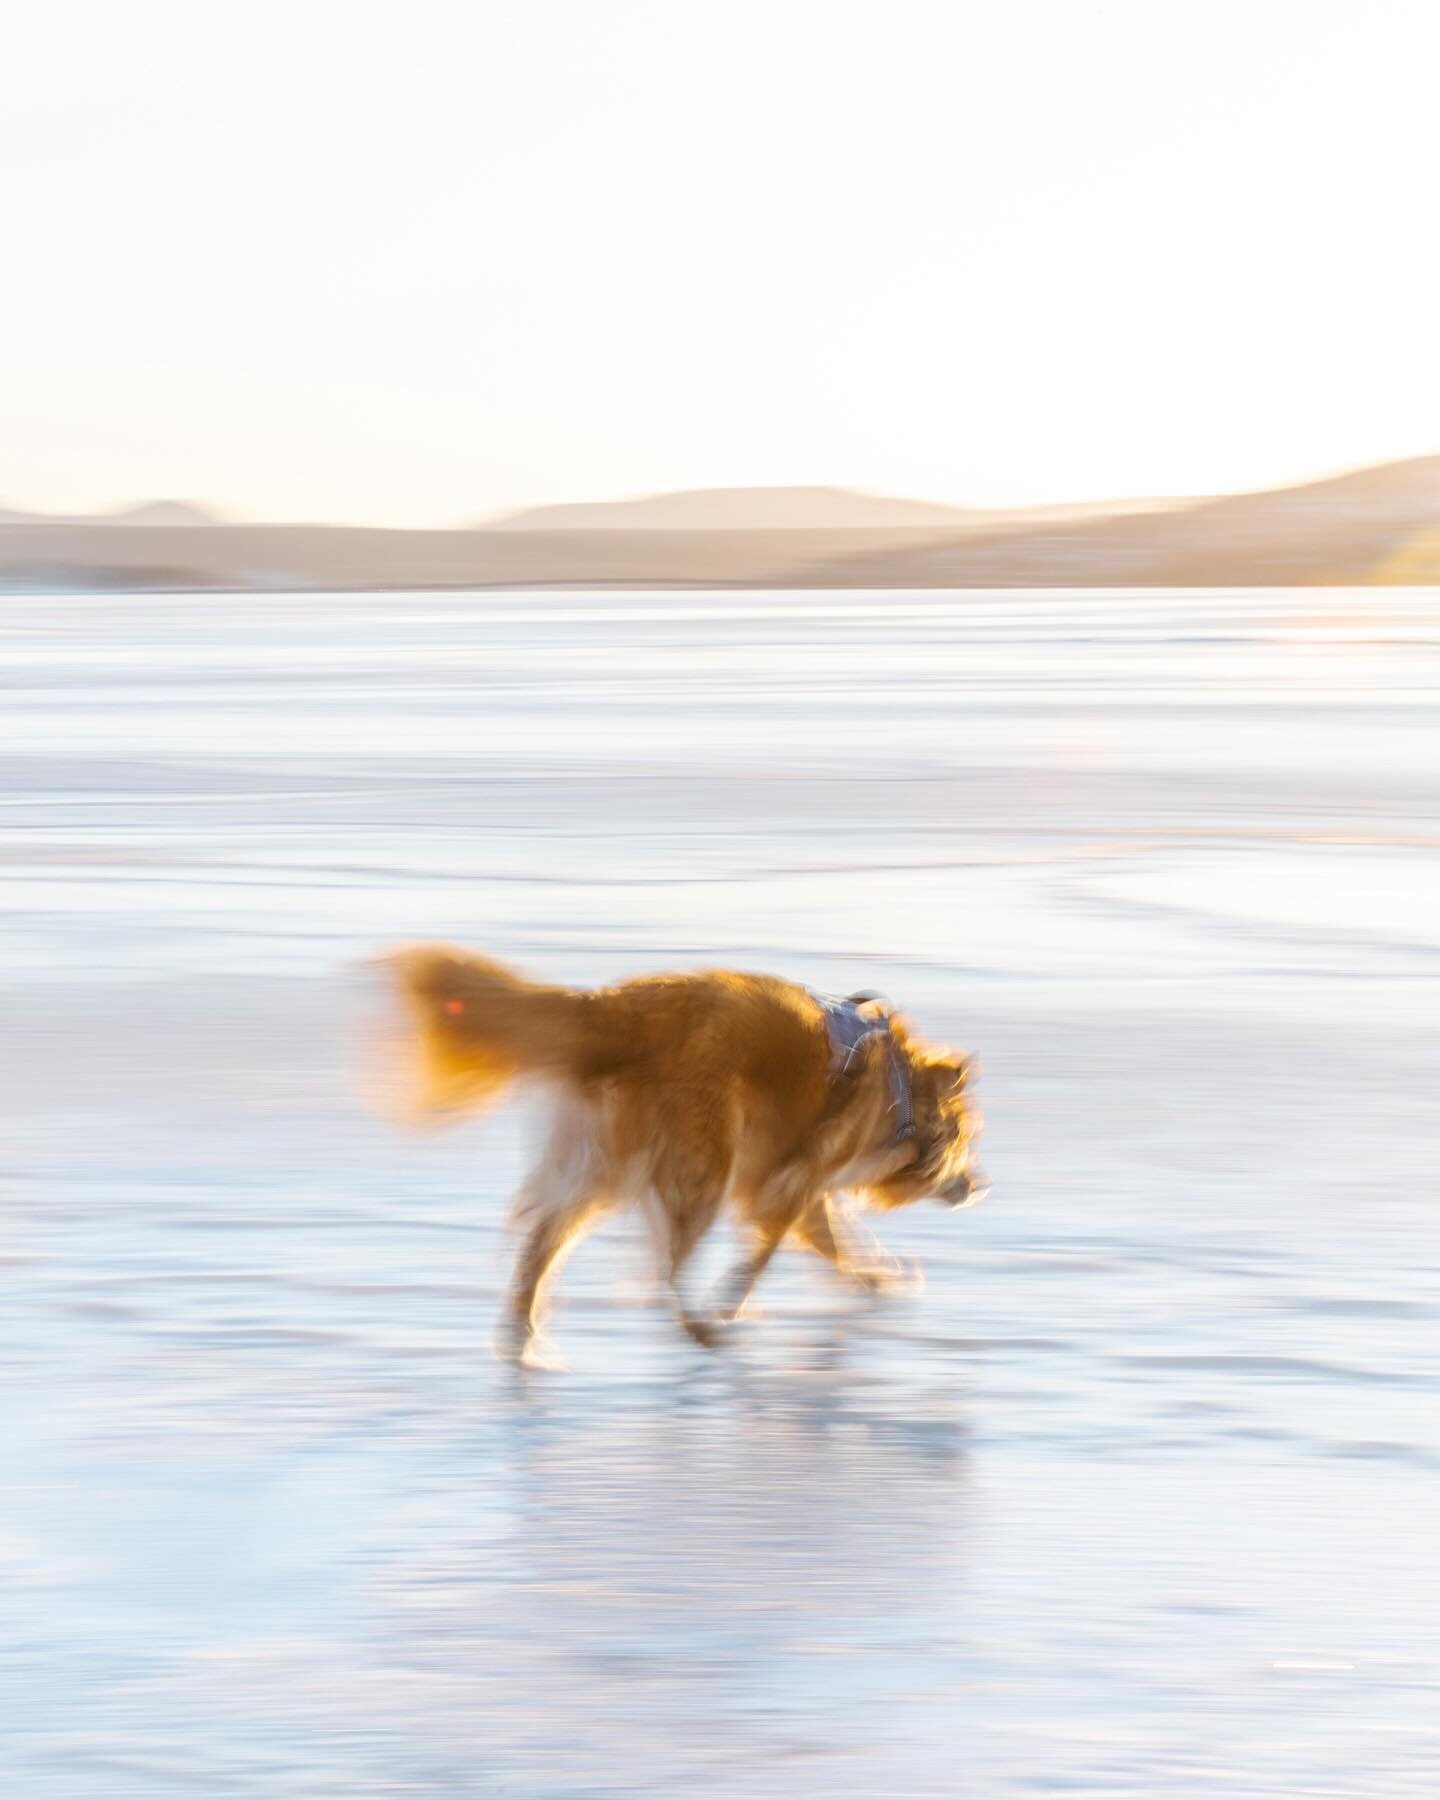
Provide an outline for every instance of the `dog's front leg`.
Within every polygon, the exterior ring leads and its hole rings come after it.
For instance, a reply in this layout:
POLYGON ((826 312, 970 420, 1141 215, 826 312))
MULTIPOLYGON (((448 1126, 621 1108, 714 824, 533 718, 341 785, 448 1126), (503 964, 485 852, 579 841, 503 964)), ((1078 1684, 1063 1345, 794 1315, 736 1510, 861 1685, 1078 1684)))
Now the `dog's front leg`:
POLYGON ((724 1283, 719 1311, 719 1322, 727 1325, 734 1322, 742 1313, 758 1281, 794 1223, 792 1215, 777 1223, 773 1222, 757 1229, 753 1252, 736 1266, 724 1283))
POLYGON ((796 1227, 814 1202, 810 1193, 790 1179, 780 1179, 750 1198, 744 1208, 752 1236, 752 1253, 733 1269, 722 1290, 720 1319, 728 1325, 741 1315, 755 1287, 777 1250, 796 1227))
POLYGON ((901 1270, 885 1258, 877 1241, 865 1233, 866 1249, 873 1254, 864 1258, 857 1250, 853 1226, 846 1221, 837 1198, 831 1195, 821 1195, 812 1200, 804 1209, 794 1228, 796 1236, 803 1244, 825 1260, 849 1283, 870 1294, 883 1294, 896 1291, 905 1285, 901 1270))
POLYGON ((699 1241, 716 1221, 729 1191, 733 1152, 721 1128, 704 1116, 686 1121, 689 1131, 676 1127, 657 1161, 649 1218, 676 1318, 691 1339, 709 1349, 717 1346, 719 1333, 713 1321, 703 1316, 687 1302, 684 1291, 686 1270, 699 1241))

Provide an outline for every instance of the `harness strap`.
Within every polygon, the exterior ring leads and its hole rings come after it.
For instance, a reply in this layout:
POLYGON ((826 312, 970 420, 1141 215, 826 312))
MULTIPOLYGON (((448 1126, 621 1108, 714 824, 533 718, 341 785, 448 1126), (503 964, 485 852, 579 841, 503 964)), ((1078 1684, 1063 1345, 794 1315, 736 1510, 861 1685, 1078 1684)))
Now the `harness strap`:
POLYGON ((832 1066, 840 1073, 847 1073, 863 1045, 873 1036, 883 1037, 891 1111, 897 1121, 893 1141, 898 1144, 915 1136, 912 1093, 907 1064, 895 1040, 888 1017, 865 1016, 860 1007, 882 997, 869 993, 860 993, 841 999, 818 994, 814 996, 823 1009, 832 1047, 832 1066))

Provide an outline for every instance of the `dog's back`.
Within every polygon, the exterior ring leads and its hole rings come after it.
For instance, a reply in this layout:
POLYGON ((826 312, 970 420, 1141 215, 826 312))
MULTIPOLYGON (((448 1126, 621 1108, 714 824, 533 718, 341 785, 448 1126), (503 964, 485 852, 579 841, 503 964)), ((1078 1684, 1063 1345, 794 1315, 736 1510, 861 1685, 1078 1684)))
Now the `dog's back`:
POLYGON ((585 991, 531 982, 493 959, 447 946, 420 946, 394 953, 387 961, 408 1014, 412 1081, 419 1111, 436 1116, 481 1110, 499 1100, 514 1079, 529 1076, 566 1084, 584 1094, 604 1083, 662 1096, 670 1108, 694 1100, 741 1102, 756 1125, 764 1113, 784 1116, 790 1129, 802 1124, 805 1112, 824 1102, 829 1048, 823 1009, 805 989, 777 978, 722 970, 635 978, 610 988, 585 991))

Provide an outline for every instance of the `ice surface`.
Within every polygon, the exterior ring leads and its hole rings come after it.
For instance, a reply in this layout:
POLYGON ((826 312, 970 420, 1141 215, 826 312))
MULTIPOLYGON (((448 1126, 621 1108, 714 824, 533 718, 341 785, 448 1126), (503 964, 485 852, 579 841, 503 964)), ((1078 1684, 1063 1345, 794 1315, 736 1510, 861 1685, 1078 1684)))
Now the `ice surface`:
POLYGON ((0 614, 0 1076, 0 1432, 0 1763, 16 1796, 708 1795, 1432 1796, 1440 1785, 1440 1590, 1432 1527, 1440 1462, 1440 1210, 1436 1204, 1440 604, 1427 592, 1253 594, 665 595, 7 598, 0 614), (508 1253, 501 1218, 525 1148, 523 1111, 435 1139, 394 1136, 357 1106, 349 1081, 356 957, 392 940, 449 933, 567 981, 715 960, 891 993, 927 1030, 980 1052, 992 1198, 962 1217, 922 1208, 880 1222, 888 1246, 926 1268, 924 1296, 856 1315, 798 1258, 777 1266, 736 1356, 706 1365, 640 1299, 645 1263, 633 1230, 609 1229, 566 1268, 555 1334, 573 1372, 517 1388, 487 1352, 508 1253))

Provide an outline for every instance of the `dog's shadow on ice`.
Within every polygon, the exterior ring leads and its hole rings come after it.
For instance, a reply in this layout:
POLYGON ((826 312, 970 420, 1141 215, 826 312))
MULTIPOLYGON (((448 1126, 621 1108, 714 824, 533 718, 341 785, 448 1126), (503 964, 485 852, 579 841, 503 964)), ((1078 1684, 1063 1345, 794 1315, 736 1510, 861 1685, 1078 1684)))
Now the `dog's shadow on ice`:
POLYGON ((683 1593, 698 1607, 753 1616, 806 1611, 825 1590, 842 1591, 847 1610, 880 1613, 932 1594, 964 1542, 968 1520, 966 1427, 953 1386, 931 1389, 913 1378, 872 1371, 856 1336, 841 1327, 769 1361, 731 1357, 698 1360, 662 1380, 517 1375, 503 1409, 510 1492, 525 1565, 547 1586, 595 1580, 597 1568, 652 1592, 683 1593))

